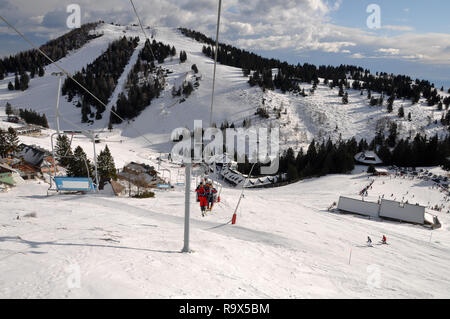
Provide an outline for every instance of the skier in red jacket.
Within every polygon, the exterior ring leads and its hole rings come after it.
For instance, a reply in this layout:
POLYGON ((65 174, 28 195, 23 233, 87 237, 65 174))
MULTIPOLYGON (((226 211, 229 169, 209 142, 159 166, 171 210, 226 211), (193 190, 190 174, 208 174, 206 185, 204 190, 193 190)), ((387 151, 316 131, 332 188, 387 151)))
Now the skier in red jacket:
POLYGON ((203 218, 205 215, 205 211, 208 204, 206 194, 205 189, 203 185, 199 185, 201 186, 195 191, 197 192, 200 203, 200 206, 203 218))

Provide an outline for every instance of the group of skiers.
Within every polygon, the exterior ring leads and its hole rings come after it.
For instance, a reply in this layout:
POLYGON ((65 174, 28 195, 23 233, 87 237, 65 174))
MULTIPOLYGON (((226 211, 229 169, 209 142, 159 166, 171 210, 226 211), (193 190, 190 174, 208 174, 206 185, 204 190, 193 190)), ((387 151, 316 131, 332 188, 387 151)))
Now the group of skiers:
MULTIPOLYGON (((385 235, 383 235, 381 242, 381 244, 387 244, 387 239, 385 235)), ((372 241, 369 235, 368 238, 367 243, 369 246, 372 245, 372 241)))
POLYGON ((216 200, 216 197, 217 191, 214 187, 211 181, 202 181, 198 186, 196 190, 197 196, 197 200, 200 204, 202 215, 204 217, 206 213, 206 211, 211 211, 216 200))

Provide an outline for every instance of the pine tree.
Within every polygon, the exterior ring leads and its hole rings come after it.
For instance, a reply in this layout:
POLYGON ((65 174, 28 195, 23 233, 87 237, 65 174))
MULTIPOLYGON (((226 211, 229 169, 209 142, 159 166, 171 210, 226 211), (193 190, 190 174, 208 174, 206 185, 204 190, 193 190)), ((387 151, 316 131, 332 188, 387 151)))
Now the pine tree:
POLYGON ((7 145, 7 149, 8 147, 7 153, 14 153, 18 151, 19 147, 19 139, 15 130, 11 127, 9 127, 8 130, 7 137, 6 135, 7 145))
POLYGON ((180 51, 180 63, 184 63, 187 59, 187 55, 185 51, 180 51))
POLYGON ((367 173, 371 174, 375 174, 376 172, 375 166, 372 164, 368 167, 367 173))
POLYGON ((7 133, 1 129, 0 130, 0 157, 2 158, 6 157, 8 152, 8 148, 7 133))
POLYGON ((16 90, 20 90, 20 81, 18 76, 16 73, 15 78, 14 89, 16 90))
POLYGON ((347 91, 342 98, 342 103, 344 104, 348 104, 349 102, 348 95, 347 91))
POLYGON ((88 175, 92 177, 92 166, 90 162, 87 158, 86 154, 83 149, 79 146, 75 149, 74 154, 74 158, 71 158, 68 165, 67 170, 67 175, 70 177, 88 177, 88 175))
POLYGON ((393 106, 395 98, 394 95, 391 95, 388 100, 388 104, 387 109, 388 113, 392 113, 393 111, 393 106))
POLYGON ((97 158, 98 173, 100 181, 100 189, 103 189, 105 183, 111 180, 115 180, 117 179, 117 175, 114 160, 112 156, 108 147, 107 145, 104 150, 100 152, 99 156, 97 158))
POLYGON ((398 115, 400 118, 404 118, 405 115, 403 106, 399 108, 398 115))
POLYGON ((288 165, 287 176, 288 180, 292 182, 292 181, 296 181, 299 177, 299 175, 296 166, 290 163, 288 165))
POLYGON ((45 71, 43 67, 41 66, 40 66, 38 71, 38 75, 39 77, 43 77, 45 73, 45 71))
POLYGON ((82 115, 82 121, 83 123, 87 123, 89 120, 88 116, 91 112, 89 104, 87 103, 85 99, 84 98, 82 105, 82 111, 81 109, 82 115))
POLYGON ((64 167, 67 167, 72 159, 71 156, 73 156, 73 153, 71 149, 70 144, 69 138, 65 135, 60 135, 57 137, 57 141, 55 149, 55 153, 57 158, 60 165, 64 167))
POLYGON ((397 129, 397 124, 394 122, 390 124, 389 134, 388 141, 387 139, 389 147, 394 147, 396 143, 398 134, 397 129))
POLYGON ((13 114, 13 112, 11 104, 9 102, 6 104, 6 107, 5 112, 7 116, 8 114, 8 116, 13 114))
POLYGON ((45 128, 49 128, 48 121, 45 114, 42 115, 41 126, 43 126, 45 128))
POLYGON ((26 71, 21 75, 20 80, 20 90, 24 91, 28 89, 29 85, 30 78, 29 77, 26 71))

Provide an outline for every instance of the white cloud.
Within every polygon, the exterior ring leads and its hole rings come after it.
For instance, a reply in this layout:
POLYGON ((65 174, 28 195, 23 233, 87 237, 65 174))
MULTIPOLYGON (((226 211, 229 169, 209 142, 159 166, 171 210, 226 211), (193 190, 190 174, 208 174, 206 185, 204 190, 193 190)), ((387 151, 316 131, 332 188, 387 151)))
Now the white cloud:
MULTIPOLYGON (((450 35, 441 33, 420 34, 411 32, 415 29, 406 25, 386 25, 380 30, 376 31, 338 26, 330 23, 330 13, 340 8, 342 0, 228 0, 223 2, 221 33, 221 40, 249 50, 286 50, 301 54, 310 51, 321 51, 331 53, 352 54, 353 58, 375 57, 414 59, 423 63, 450 64, 450 35), (386 31, 396 31, 394 35, 386 35, 386 31)), ((175 27, 182 26, 195 29, 214 37, 217 14, 217 2, 210 0, 165 0, 153 1, 135 0, 134 2, 145 24, 150 25, 161 25, 175 27)), ((68 15, 64 8, 74 0, 0 0, 0 6, 4 15, 23 31, 52 35, 64 33, 68 31, 64 23, 68 15)), ((93 2, 89 0, 77 0, 82 12, 82 22, 101 20, 125 24, 138 22, 128 0, 100 0, 93 2)), ((12 32, 5 27, 0 26, 0 32, 12 32)))
POLYGON ((382 29, 396 31, 408 32, 409 31, 414 31, 414 28, 410 26, 400 25, 384 25, 380 28, 382 29))
POLYGON ((353 53, 355 54, 351 55, 352 58, 357 59, 361 59, 366 58, 363 54, 359 53, 353 53))
POLYGON ((390 55, 397 55, 401 52, 400 51, 399 49, 390 48, 386 49, 388 48, 380 48, 382 49, 378 49, 377 52, 378 52, 390 55))

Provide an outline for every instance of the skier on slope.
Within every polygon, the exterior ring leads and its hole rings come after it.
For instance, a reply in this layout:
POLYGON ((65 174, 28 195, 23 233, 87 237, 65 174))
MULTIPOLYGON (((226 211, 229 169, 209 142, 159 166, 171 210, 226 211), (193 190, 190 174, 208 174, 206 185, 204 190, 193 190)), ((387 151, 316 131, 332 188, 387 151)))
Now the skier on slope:
POLYGON ((203 218, 205 216, 205 212, 207 205, 207 201, 206 196, 205 189, 202 183, 199 188, 195 191, 197 192, 200 203, 200 206, 203 218))
POLYGON ((208 206, 208 210, 211 211, 213 207, 215 199, 216 193, 217 195, 217 190, 215 189, 211 183, 207 186, 209 186, 209 191, 207 195, 208 206))
POLYGON ((382 240, 382 244, 387 244, 387 239, 385 235, 383 235, 382 240))
POLYGON ((372 241, 369 235, 368 237, 367 244, 370 246, 372 243, 372 241))

